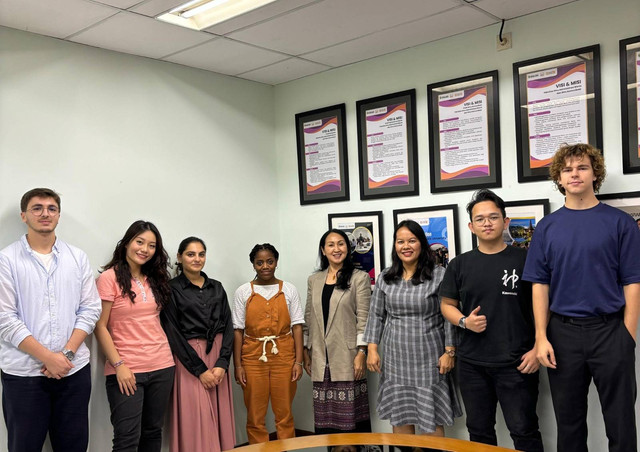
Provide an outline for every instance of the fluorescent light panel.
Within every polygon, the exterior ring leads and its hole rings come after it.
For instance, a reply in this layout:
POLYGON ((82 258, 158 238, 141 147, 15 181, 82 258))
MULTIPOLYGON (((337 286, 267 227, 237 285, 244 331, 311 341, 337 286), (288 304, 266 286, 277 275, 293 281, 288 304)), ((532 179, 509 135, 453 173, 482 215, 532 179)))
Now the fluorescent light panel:
POLYGON ((204 29, 225 21, 271 3, 276 0, 192 0, 174 8, 168 12, 158 16, 156 19, 196 30, 204 29))

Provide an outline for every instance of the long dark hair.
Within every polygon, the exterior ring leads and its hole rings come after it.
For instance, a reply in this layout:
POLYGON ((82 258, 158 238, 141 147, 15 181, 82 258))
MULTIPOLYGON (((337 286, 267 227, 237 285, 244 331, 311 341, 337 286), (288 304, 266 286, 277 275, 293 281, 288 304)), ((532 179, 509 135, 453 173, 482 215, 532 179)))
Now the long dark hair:
POLYGON ((344 231, 337 229, 331 229, 323 234, 319 242, 319 249, 318 253, 320 261, 320 271, 326 270, 329 266, 329 262, 327 257, 323 253, 326 240, 329 234, 334 233, 340 235, 345 241, 347 248, 347 254, 342 267, 337 274, 336 286, 344 291, 350 287, 350 283, 349 283, 355 267, 352 258, 350 240, 344 231))
POLYGON ((131 287, 131 274, 130 267, 126 258, 126 248, 129 243, 138 236, 146 231, 151 231, 156 236, 156 250, 152 258, 141 267, 141 273, 146 276, 156 301, 160 309, 170 301, 171 294, 168 282, 170 277, 168 269, 169 262, 169 258, 167 253, 163 246, 162 238, 157 228, 153 223, 142 220, 135 221, 128 229, 123 237, 117 244, 110 262, 103 267, 103 271, 108 269, 113 268, 115 273, 117 282, 122 291, 121 294, 124 297, 129 297, 133 304, 136 297, 135 293, 131 287))
POLYGON ((394 231, 393 240, 393 248, 391 258, 392 262, 391 266, 384 276, 384 281, 389 284, 397 282, 402 278, 403 270, 403 264, 395 250, 395 244, 398 230, 402 228, 406 228, 419 240, 421 247, 421 251, 418 258, 417 267, 415 272, 411 279, 412 285, 417 285, 432 279, 432 275, 435 264, 435 256, 431 249, 423 229, 419 224, 412 220, 404 220, 398 224, 394 231))
MULTIPOLYGON (((197 242, 203 246, 205 253, 207 249, 206 245, 203 240, 199 238, 194 236, 190 236, 181 241, 178 248, 177 254, 182 255, 188 246, 192 243, 197 242)), ((181 274, 183 271, 183 267, 180 262, 176 262, 176 276, 181 274)))

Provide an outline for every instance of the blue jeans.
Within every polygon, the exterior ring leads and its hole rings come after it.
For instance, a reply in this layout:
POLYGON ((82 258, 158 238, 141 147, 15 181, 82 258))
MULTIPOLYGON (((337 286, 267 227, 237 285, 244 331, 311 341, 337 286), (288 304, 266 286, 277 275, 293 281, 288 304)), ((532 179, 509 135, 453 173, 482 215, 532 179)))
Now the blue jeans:
POLYGON ((495 429, 497 403, 499 402, 516 449, 529 452, 543 452, 543 444, 538 425, 538 418, 536 412, 539 376, 537 372, 533 374, 524 374, 517 370, 516 366, 500 367, 490 367, 472 364, 462 360, 458 361, 459 384, 466 412, 466 421, 471 441, 493 445, 497 445, 497 439, 495 429))
POLYGON ((116 375, 107 375, 106 380, 106 389, 111 411, 111 422, 114 428, 113 451, 150 452, 160 452, 162 444, 162 430, 164 419, 164 414, 168 404, 174 380, 174 366, 168 368, 149 372, 135 373, 137 390, 130 397, 120 392, 116 375))
POLYGON ((91 378, 90 365, 87 365, 75 373, 59 380, 42 376, 32 377, 21 377, 2 373, 1 377, 3 390, 2 395, 3 413, 8 432, 8 452, 41 452, 48 432, 53 450, 63 452, 86 452, 88 444, 88 406, 91 390, 91 378))

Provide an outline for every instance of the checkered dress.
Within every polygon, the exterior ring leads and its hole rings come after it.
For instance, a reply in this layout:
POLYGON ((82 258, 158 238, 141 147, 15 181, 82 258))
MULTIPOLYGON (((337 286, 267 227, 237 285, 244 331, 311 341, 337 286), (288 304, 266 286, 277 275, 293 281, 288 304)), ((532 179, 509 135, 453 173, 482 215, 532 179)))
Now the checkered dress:
POLYGON ((444 268, 435 266, 432 280, 416 285, 403 280, 388 285, 383 279, 386 270, 379 276, 372 296, 370 310, 364 337, 364 342, 381 344, 382 367, 377 408, 380 418, 389 420, 393 426, 412 424, 425 432, 433 432, 437 425, 452 425, 454 417, 462 415, 450 375, 440 375, 437 365, 439 357, 444 353, 444 347, 456 345, 455 327, 444 320, 440 312, 438 296, 438 289, 444 274, 444 268))

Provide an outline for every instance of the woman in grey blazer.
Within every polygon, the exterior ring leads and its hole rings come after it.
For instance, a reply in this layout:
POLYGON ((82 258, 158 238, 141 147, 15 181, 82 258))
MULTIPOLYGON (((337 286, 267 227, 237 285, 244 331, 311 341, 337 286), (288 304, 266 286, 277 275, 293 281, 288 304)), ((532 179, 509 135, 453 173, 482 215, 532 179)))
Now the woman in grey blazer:
POLYGON ((366 377, 366 344, 362 339, 368 315, 371 293, 370 279, 368 274, 355 268, 352 260, 350 241, 343 231, 332 229, 324 234, 320 240, 319 247, 320 270, 309 277, 305 311, 304 342, 304 368, 313 380, 313 392, 315 431, 320 434, 355 431, 360 432, 371 431, 366 377))

